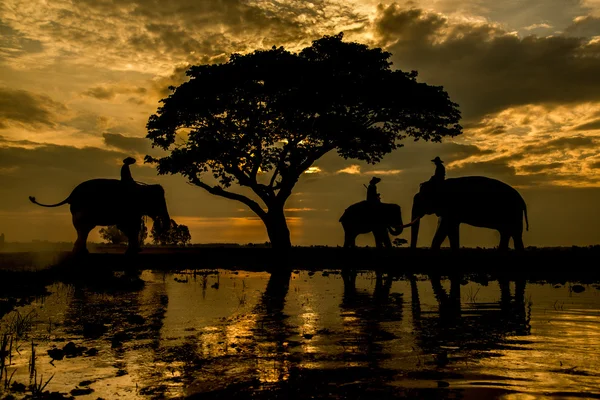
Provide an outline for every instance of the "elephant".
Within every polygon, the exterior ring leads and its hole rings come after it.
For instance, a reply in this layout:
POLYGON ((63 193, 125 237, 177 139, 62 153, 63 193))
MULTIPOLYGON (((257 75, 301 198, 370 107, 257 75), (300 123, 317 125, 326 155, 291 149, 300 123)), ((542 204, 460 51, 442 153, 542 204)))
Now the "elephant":
POLYGON ((47 205, 37 202, 35 197, 30 196, 29 200, 35 204, 45 207, 57 207, 69 203, 73 224, 77 232, 77 237, 73 249, 73 253, 88 253, 86 244, 89 233, 94 227, 116 225, 128 238, 128 244, 127 253, 136 253, 140 251, 139 236, 143 216, 151 217, 160 230, 164 227, 168 229, 170 223, 170 219, 166 204, 164 188, 159 184, 150 185, 139 183, 127 183, 113 179, 92 179, 79 184, 66 199, 56 204, 47 205))
POLYGON ((362 201, 351 205, 347 208, 339 220, 341 223, 345 233, 344 247, 355 247, 355 240, 357 235, 372 232, 374 236, 377 248, 387 247, 388 248, 392 247, 388 231, 393 235, 397 236, 401 234, 404 228, 412 225, 410 224, 403 225, 400 205, 389 203, 377 203, 366 201, 362 201))
POLYGON ((459 249, 459 224, 464 223, 477 227, 489 228, 498 230, 500 234, 499 250, 507 250, 510 238, 513 238, 515 250, 524 250, 522 237, 523 229, 523 215, 529 231, 526 203, 517 190, 505 183, 495 179, 481 176, 464 176, 466 177, 450 178, 438 183, 426 182, 422 184, 420 192, 415 195, 413 200, 412 215, 413 220, 417 220, 411 227, 411 248, 416 248, 419 229, 419 219, 428 214, 436 214, 439 218, 439 223, 431 245, 431 249, 439 249, 445 238, 449 238, 451 249, 459 249))

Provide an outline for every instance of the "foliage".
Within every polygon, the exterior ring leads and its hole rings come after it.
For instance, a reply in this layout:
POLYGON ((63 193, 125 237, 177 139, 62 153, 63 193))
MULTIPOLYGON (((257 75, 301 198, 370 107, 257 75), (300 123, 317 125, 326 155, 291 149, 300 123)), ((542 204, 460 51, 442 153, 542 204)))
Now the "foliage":
MULTIPOLYGON (((123 244, 128 243, 128 238, 123 232, 118 229, 116 225, 112 225, 100 229, 99 232, 102 239, 111 244, 123 244)), ((148 230, 143 219, 141 222, 141 227, 139 239, 139 244, 142 245, 148 236, 148 230)))
POLYGON ((396 247, 400 247, 403 245, 408 243, 409 242, 405 239, 401 238, 395 238, 392 242, 393 246, 396 247))
POLYGON ((178 225, 175 221, 171 219, 170 222, 170 226, 168 230, 163 230, 159 232, 156 225, 154 224, 151 232, 152 240, 154 244, 166 245, 181 245, 183 246, 191 242, 191 235, 187 226, 182 224, 178 225))
POLYGON ((122 244, 127 243, 128 239, 126 235, 118 229, 116 225, 111 225, 113 226, 108 226, 100 229, 99 232, 102 239, 111 244, 122 244))
POLYGON ((172 93, 161 101, 162 105, 149 119, 147 129, 154 146, 171 151, 168 156, 161 158, 146 157, 146 162, 156 163, 159 174, 182 174, 192 183, 213 194, 244 203, 262 219, 274 246, 291 246, 283 209, 284 205, 301 174, 326 153, 334 151, 346 159, 351 158, 375 164, 385 155, 401 146, 400 141, 408 137, 439 142, 445 137, 452 137, 461 133, 460 112, 442 88, 417 82, 417 73, 391 70, 390 53, 358 43, 342 41, 342 33, 334 36, 325 36, 298 53, 291 53, 282 47, 255 51, 247 55, 233 54, 227 63, 193 66, 186 72, 190 79, 177 87, 170 87, 172 93), (242 194, 227 190, 234 183, 249 188, 266 206, 242 194), (206 175, 212 175, 216 184, 209 184, 206 175))

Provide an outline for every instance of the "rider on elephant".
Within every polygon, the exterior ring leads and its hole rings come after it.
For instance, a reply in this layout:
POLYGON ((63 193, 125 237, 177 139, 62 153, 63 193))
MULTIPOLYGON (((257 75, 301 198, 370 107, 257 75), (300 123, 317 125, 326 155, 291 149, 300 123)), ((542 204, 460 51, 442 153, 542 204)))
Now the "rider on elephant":
POLYGON ((377 192, 377 188, 376 186, 381 180, 380 178, 374 177, 371 180, 367 189, 367 201, 372 202, 380 203, 381 202, 380 198, 380 194, 377 192))
POLYGON ((129 165, 133 164, 137 161, 132 157, 128 157, 123 160, 123 165, 121 169, 121 181, 127 183, 135 183, 134 178, 133 180, 129 166, 129 165))
POLYGON ((445 177, 445 168, 443 164, 443 161, 438 157, 440 156, 436 156, 433 160, 430 160, 435 164, 436 168, 434 174, 430 179, 430 181, 435 182, 439 182, 444 181, 445 177))
POLYGON ((441 183, 445 180, 445 168, 441 159, 437 155, 432 161, 436 166, 434 174, 429 180, 420 184, 420 192, 427 191, 434 191, 439 188, 437 185, 441 183))

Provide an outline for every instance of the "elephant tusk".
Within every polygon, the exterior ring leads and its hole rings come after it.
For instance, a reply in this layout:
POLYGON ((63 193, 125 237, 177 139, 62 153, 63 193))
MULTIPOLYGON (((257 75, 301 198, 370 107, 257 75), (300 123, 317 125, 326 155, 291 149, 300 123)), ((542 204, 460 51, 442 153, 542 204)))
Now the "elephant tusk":
POLYGON ((412 221, 409 223, 402 226, 402 228, 406 228, 411 226, 420 220, 420 217, 415 218, 413 221, 412 221))

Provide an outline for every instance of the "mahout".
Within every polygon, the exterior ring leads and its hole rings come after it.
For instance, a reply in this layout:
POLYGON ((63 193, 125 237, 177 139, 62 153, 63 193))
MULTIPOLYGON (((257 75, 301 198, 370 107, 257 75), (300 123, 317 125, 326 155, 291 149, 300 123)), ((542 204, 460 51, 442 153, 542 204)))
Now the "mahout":
POLYGON ((459 227, 461 223, 483 228, 496 229, 500 234, 499 250, 507 250, 509 241, 512 236, 515 249, 520 250, 524 248, 522 237, 523 229, 523 215, 529 229, 526 203, 518 191, 509 185, 496 179, 480 176, 466 176, 446 179, 440 182, 424 182, 419 192, 413 196, 412 219, 417 221, 412 225, 411 238, 411 248, 416 248, 420 224, 418 220, 424 216, 434 214, 439 217, 439 223, 431 244, 431 249, 439 249, 445 238, 449 238, 451 249, 459 249, 459 227))

